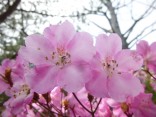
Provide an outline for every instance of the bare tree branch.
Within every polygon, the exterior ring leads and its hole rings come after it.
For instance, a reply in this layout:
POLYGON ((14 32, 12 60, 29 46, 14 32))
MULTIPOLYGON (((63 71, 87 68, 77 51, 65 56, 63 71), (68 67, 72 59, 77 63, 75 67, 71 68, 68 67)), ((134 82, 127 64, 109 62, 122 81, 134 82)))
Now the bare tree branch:
POLYGON ((110 13, 111 17, 110 19, 111 25, 113 32, 115 32, 119 34, 119 36, 122 36, 119 25, 117 17, 115 11, 114 6, 113 8, 112 4, 110 0, 106 0, 104 3, 108 9, 110 13))
POLYGON ((147 33, 145 35, 143 35, 146 30, 153 27, 156 24, 156 21, 151 24, 143 29, 139 34, 135 36, 128 44, 130 44, 133 43, 135 40, 137 40, 138 38, 143 38, 145 37, 148 35, 152 32, 156 30, 156 28, 152 29, 147 33), (142 35, 143 35, 143 36, 142 35))
MULTIPOLYGON (((137 38, 133 39, 133 41, 134 43, 129 47, 131 48, 140 40, 144 38, 153 32, 155 32, 156 30, 156 29, 152 29, 151 31, 145 34, 140 38, 137 38), (134 41, 135 41, 136 42, 134 42, 134 41)), ((140 36, 141 36, 141 35, 140 34, 140 36)))
MULTIPOLYGON (((27 13, 32 13, 44 16, 49 16, 53 17, 57 15, 53 15, 46 13, 39 12, 35 10, 31 11, 33 10, 29 10, 29 11, 21 8, 20 9, 16 9, 17 11, 21 11, 27 13)), ((68 15, 68 17, 69 17, 69 16, 68 15)))
POLYGON ((28 36, 27 32, 26 31, 25 32, 26 28, 24 24, 24 15, 22 9, 21 12, 21 28, 22 26, 21 31, 24 35, 24 36, 28 36))
MULTIPOLYGON (((128 38, 131 33, 132 32, 134 28, 138 23, 139 22, 143 19, 149 15, 150 15, 150 12, 152 12, 152 7, 150 7, 143 13, 142 14, 138 19, 136 19, 129 29, 123 34, 125 37, 125 38, 128 38), (125 35, 126 35, 127 36, 125 36, 125 35)), ((156 1, 154 0, 152 3, 152 5, 154 5, 156 1)))
POLYGON ((22 0, 16 0, 11 7, 10 5, 7 10, 5 11, 7 12, 2 13, 0 16, 0 23, 4 22, 8 16, 9 16, 14 12, 21 1, 22 0))
MULTIPOLYGON (((29 10, 29 11, 21 8, 20 9, 16 9, 17 11, 21 11, 27 13, 32 13, 43 16, 46 16, 49 17, 47 16, 56 17, 59 15, 54 15, 46 13, 39 12, 36 10, 29 10)), ((62 15, 59 17, 82 17, 88 15, 95 14, 90 12, 89 12, 87 13, 80 13, 69 15, 62 15)))
POLYGON ((117 10, 127 6, 133 2, 135 0, 132 0, 128 2, 121 5, 119 4, 114 8, 117 10))
POLYGON ((99 28, 103 30, 107 33, 112 33, 112 31, 104 28, 95 23, 96 22, 90 21, 92 23, 99 28))
POLYGON ((117 14, 115 13, 115 9, 112 4, 111 0, 101 0, 102 3, 106 6, 110 13, 110 18, 111 16, 110 21, 110 25, 114 33, 116 33, 121 37, 123 45, 122 44, 122 48, 128 48, 128 45, 126 41, 126 37, 125 39, 123 35, 122 35, 118 21, 117 14))

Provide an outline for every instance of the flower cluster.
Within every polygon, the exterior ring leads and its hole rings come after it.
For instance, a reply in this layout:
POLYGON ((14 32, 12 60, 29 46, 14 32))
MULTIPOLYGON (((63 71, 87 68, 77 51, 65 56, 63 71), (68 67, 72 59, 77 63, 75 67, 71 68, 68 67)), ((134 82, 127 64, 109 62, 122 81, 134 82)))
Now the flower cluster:
POLYGON ((117 34, 111 34, 108 36, 104 34, 97 35, 95 46, 93 43, 93 36, 86 32, 77 32, 74 28, 72 24, 67 21, 63 22, 63 23, 55 25, 51 25, 44 30, 43 34, 35 34, 28 36, 25 40, 25 46, 21 47, 15 60, 6 59, 2 61, 0 68, 0 92, 6 95, 9 99, 3 104, 5 108, 2 114, 3 117, 21 117, 25 116, 30 117, 73 117, 129 117, 156 117, 156 77, 155 79, 156 71, 156 42, 150 45, 145 41, 140 41, 137 45, 137 50, 122 49, 122 42, 120 38, 117 34))

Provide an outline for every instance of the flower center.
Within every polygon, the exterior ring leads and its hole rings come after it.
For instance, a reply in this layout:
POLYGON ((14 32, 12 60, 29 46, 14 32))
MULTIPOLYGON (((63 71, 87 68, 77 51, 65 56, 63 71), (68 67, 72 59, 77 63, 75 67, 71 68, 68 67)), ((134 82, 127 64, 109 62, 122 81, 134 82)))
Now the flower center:
POLYGON ((125 113, 129 111, 129 107, 127 103, 123 102, 122 104, 121 102, 121 108, 123 111, 125 113))
MULTIPOLYGON (((55 50, 57 51, 51 51, 53 52, 49 54, 51 55, 46 55, 44 56, 44 60, 46 60, 46 62, 51 63, 52 61, 52 64, 57 66, 61 68, 62 68, 67 64, 71 63, 71 55, 67 52, 65 50, 63 46, 62 45, 58 45, 57 49, 55 50)), ((40 49, 42 48, 37 48, 38 51, 42 50, 40 49)))
POLYGON ((30 92, 30 87, 29 89, 28 85, 24 84, 22 85, 21 85, 19 90, 13 90, 13 94, 14 98, 18 98, 16 97, 23 95, 28 95, 30 92))
POLYGON ((67 99, 63 99, 65 100, 62 100, 62 105, 65 110, 67 110, 69 107, 69 101, 67 99))
POLYGON ((109 77, 111 77, 118 66, 117 62, 115 60, 109 59, 107 59, 103 62, 102 63, 104 70, 106 70, 108 74, 109 77))
POLYGON ((69 57, 71 57, 69 53, 64 50, 64 48, 57 48, 57 52, 53 52, 52 54, 52 58, 54 61, 55 65, 60 67, 61 68, 62 68, 66 65, 70 63, 71 63, 71 58, 69 57))

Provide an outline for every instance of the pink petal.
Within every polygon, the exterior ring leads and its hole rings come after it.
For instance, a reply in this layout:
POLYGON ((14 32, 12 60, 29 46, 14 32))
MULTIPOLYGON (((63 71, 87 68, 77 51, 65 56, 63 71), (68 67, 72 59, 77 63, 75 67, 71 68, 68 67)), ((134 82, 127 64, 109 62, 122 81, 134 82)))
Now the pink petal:
POLYGON ((103 71, 104 70, 103 67, 101 60, 101 59, 98 53, 96 53, 93 57, 91 61, 90 60, 90 64, 91 68, 97 71, 101 71, 99 70, 103 71))
POLYGON ((139 54, 144 57, 149 53, 150 49, 147 41, 141 40, 143 41, 140 41, 137 45, 137 49, 136 49, 139 54))
POLYGON ((11 111, 11 113, 17 115, 21 112, 22 112, 25 107, 23 101, 24 103, 24 100, 25 96, 23 95, 17 98, 11 98, 6 102, 5 103, 10 107, 11 111))
POLYGON ((69 52, 71 55, 72 62, 73 61, 81 61, 79 60, 87 61, 91 60, 91 59, 95 53, 95 48, 93 46, 93 40, 90 34, 85 32, 79 32, 81 33, 77 33, 74 38, 69 44, 67 48, 69 52))
POLYGON ((109 36, 102 34, 98 36, 96 42, 96 48, 97 50, 100 54, 102 58, 107 58, 105 57, 113 56, 119 51, 122 49, 122 43, 120 37, 116 34, 112 34, 109 36))
POLYGON ((8 59, 4 59, 1 64, 2 65, 1 68, 4 69, 8 68, 9 66, 10 68, 13 67, 15 65, 15 61, 13 60, 8 59))
POLYGON ((143 63, 143 60, 141 56, 134 51, 130 50, 123 50, 119 52, 115 57, 117 61, 118 65, 118 69, 120 72, 124 72, 125 70, 125 72, 133 70, 137 70, 140 69, 143 63))
POLYGON ((48 55, 44 55, 36 50, 32 50, 26 47, 22 46, 20 49, 18 55, 19 53, 19 56, 28 62, 32 63, 36 65, 44 64, 48 64, 46 63, 48 62, 46 58, 47 56, 48 55))
POLYGON ((97 97, 108 97, 107 81, 107 78, 105 74, 101 71, 100 72, 98 71, 94 71, 92 79, 87 83, 86 84, 86 88, 89 93, 97 97))
POLYGON ((74 36, 76 31, 75 30, 73 26, 70 22, 66 21, 65 22, 59 25, 60 24, 56 25, 52 25, 44 30, 44 36, 50 40, 54 45, 58 44, 62 44, 66 45, 73 37, 74 36))
POLYGON ((139 117, 156 117, 156 111, 155 113, 156 107, 156 105, 153 103, 152 98, 152 94, 150 93, 151 94, 147 93, 142 93, 136 97, 132 100, 130 111, 130 112, 134 113, 134 116, 139 117))
POLYGON ((150 60, 148 61, 153 61, 155 64, 156 58, 156 42, 155 42, 151 44, 150 47, 150 51, 149 55, 150 53, 150 59, 149 57, 150 60))
POLYGON ((21 47, 19 51, 19 56, 20 56, 27 61, 32 63, 36 65, 41 64, 46 64, 48 62, 47 59, 47 58, 51 59, 51 55, 54 50, 54 48, 51 43, 51 42, 46 39, 41 35, 37 34, 33 34, 35 35, 28 36, 26 39, 25 44, 26 42, 26 47, 21 47))
POLYGON ((116 101, 121 102, 126 101, 126 99, 130 96, 134 97, 138 95, 140 93, 144 91, 143 87, 139 80, 140 79, 136 79, 138 78, 132 76, 131 74, 127 73, 123 73, 119 75, 118 74, 113 76, 113 77, 108 79, 108 90, 109 96, 115 100, 116 101))
POLYGON ((62 69, 62 71, 60 71, 58 80, 58 84, 59 86, 64 88, 66 91, 71 92, 76 92, 80 90, 80 89, 84 87, 85 82, 88 81, 88 72, 86 75, 85 72, 86 70, 81 67, 74 65, 71 65, 67 66, 68 67, 62 69))
POLYGON ((7 84, 1 79, 1 75, 0 78, 0 94, 4 92, 6 90, 7 90, 8 87, 9 89, 9 84, 7 84))
POLYGON ((51 42, 43 36, 39 34, 35 34, 28 36, 25 40, 26 47, 32 50, 37 50, 43 52, 43 53, 49 51, 53 50, 54 48, 51 42))
POLYGON ((26 81, 28 85, 29 85, 32 90, 32 91, 43 94, 51 91, 56 85, 56 78, 58 70, 56 68, 49 66, 38 66, 36 67, 32 70, 27 73, 26 76, 26 81))

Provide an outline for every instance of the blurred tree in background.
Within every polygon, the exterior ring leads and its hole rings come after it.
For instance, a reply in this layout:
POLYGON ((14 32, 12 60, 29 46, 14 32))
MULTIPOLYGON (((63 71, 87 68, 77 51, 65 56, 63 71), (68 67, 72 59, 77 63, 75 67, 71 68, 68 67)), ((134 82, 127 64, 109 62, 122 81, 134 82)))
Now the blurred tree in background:
POLYGON ((138 39, 141 39, 147 36, 156 30, 156 17, 154 17, 154 15, 156 11, 156 1, 154 0, 90 0, 90 4, 88 7, 84 7, 84 8, 83 12, 77 12, 77 17, 83 19, 82 21, 86 23, 93 24, 106 33, 118 33, 118 35, 122 38, 123 48, 129 48, 135 44, 138 39), (88 17, 92 15, 95 18, 88 17), (95 19, 98 18, 97 20, 95 19), (102 23, 100 22, 103 21, 102 23))
POLYGON ((15 48, 17 44, 13 44, 13 38, 17 43, 19 40, 18 35, 14 36, 15 33, 20 33, 20 31, 16 32, 15 31, 17 25, 20 24, 19 19, 15 18, 15 13, 14 13, 19 4, 20 4, 21 0, 12 1, 8 0, 9 1, 5 0, 2 0, 0 3, 0 10, 1 8, 0 17, 0 46, 1 57, 0 60, 1 60, 5 57, 9 56, 10 53, 11 57, 13 55, 15 55, 15 48))
POLYGON ((30 0, 25 1, 19 0, 2 0, 0 3, 0 45, 0 56, 1 54, 0 60, 7 57, 11 58, 16 56, 16 53, 19 48, 22 43, 23 45, 23 39, 30 33, 36 32, 36 31, 39 27, 40 26, 45 23, 47 19, 46 19, 48 11, 43 9, 38 8, 39 5, 45 6, 51 2, 50 0, 42 2, 41 0, 33 1, 28 1, 30 0))

